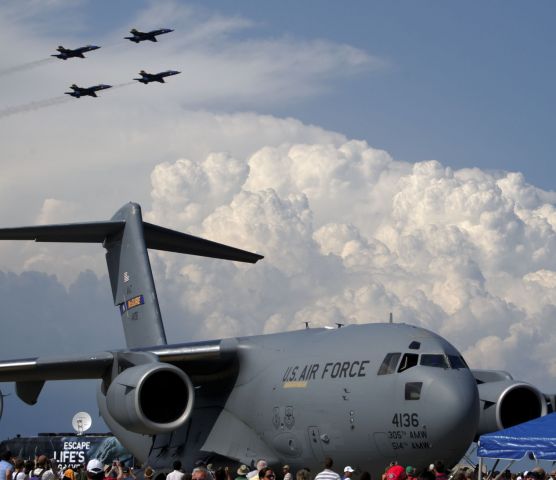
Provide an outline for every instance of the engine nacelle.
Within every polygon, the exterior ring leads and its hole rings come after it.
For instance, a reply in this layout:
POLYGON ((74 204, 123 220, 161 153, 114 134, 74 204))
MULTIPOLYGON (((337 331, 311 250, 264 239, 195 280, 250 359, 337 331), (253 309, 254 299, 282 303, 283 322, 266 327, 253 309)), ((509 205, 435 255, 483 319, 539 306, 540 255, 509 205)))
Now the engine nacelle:
POLYGON ((547 414, 547 404, 544 395, 532 385, 522 382, 510 380, 497 381, 479 384, 478 388, 481 408, 477 437, 483 434, 507 428, 547 414))
POLYGON ((109 413, 121 426, 130 431, 143 434, 156 434, 170 432, 180 427, 185 423, 192 411, 194 399, 194 389, 189 377, 180 369, 172 365, 163 363, 148 363, 131 367, 123 371, 111 382, 106 394, 106 405, 109 413))

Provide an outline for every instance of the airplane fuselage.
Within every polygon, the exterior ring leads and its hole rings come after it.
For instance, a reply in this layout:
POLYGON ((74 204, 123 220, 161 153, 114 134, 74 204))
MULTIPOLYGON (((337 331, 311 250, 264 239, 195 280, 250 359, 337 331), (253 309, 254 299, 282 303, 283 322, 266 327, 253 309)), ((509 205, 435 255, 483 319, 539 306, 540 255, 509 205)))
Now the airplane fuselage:
MULTIPOLYGON (((473 440, 479 417, 479 399, 475 379, 455 348, 442 338, 426 330, 402 324, 351 325, 336 330, 316 329, 237 339, 237 363, 231 365, 226 375, 221 372, 212 380, 209 375, 191 376, 196 389, 194 411, 188 424, 171 435, 158 435, 154 442, 162 457, 151 455, 149 459, 180 456, 187 466, 204 457, 215 462, 211 452, 246 463, 249 459, 266 458, 273 464, 290 464, 293 469, 309 466, 317 471, 325 455, 331 455, 338 464, 350 464, 377 474, 393 459, 405 465, 423 466, 441 458, 448 464, 458 461, 473 440)), ((150 445, 126 431, 117 432, 108 415, 107 422, 127 447, 142 460, 147 458, 150 445)))

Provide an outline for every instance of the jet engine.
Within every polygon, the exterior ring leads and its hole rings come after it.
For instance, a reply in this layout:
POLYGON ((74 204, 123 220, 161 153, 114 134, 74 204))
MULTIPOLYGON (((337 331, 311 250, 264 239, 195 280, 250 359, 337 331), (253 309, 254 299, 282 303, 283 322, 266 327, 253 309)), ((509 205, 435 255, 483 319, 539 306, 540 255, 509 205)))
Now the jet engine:
POLYGON ((547 414, 547 404, 544 395, 532 385, 522 382, 518 382, 511 380, 503 380, 478 384, 478 388, 481 408, 477 437, 483 434, 507 428, 547 414))
POLYGON ((190 379, 182 370, 172 365, 164 363, 147 363, 128 368, 118 375, 111 383, 106 393, 106 405, 109 413, 121 426, 130 431, 142 434, 159 434, 173 431, 185 423, 192 411, 194 398, 194 390, 190 379))

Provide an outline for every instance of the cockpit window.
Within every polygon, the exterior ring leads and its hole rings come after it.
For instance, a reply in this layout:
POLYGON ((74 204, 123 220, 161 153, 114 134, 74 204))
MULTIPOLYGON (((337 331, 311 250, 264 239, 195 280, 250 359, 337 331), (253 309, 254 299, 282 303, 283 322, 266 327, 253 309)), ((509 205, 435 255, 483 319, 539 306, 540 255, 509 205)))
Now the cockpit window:
POLYGON ((425 366, 445 368, 451 368, 445 355, 441 354, 421 354, 420 365, 425 366))
POLYGON ((412 341, 409 346, 408 348, 414 350, 419 350, 421 345, 420 342, 414 341, 412 341))
POLYGON ((421 391, 422 387, 422 382, 408 382, 405 386, 405 400, 419 400, 420 398, 421 391))
POLYGON ((385 375, 394 373, 396 371, 396 367, 400 358, 401 353, 388 353, 385 357, 378 371, 377 375, 385 375))
POLYGON ((418 363, 418 354, 408 353, 406 353, 402 358, 401 362, 398 369, 398 372, 402 372, 408 369, 417 365, 418 363))
POLYGON ((448 355, 449 363, 450 361, 451 368, 456 369, 466 369, 468 368, 462 356, 448 355))

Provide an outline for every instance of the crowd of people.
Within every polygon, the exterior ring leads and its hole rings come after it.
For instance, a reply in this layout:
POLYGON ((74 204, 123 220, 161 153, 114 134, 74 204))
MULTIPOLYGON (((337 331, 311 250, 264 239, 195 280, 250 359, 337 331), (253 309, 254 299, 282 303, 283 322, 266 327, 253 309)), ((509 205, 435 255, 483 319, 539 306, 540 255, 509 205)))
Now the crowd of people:
MULTIPOLYGON (((166 474, 164 470, 157 472, 149 466, 142 468, 139 475, 135 474, 133 468, 115 460, 111 465, 105 465, 97 459, 92 459, 85 465, 80 465, 74 469, 70 468, 61 470, 44 455, 38 455, 35 460, 26 460, 12 456, 9 451, 0 453, 0 480, 136 480, 141 477, 147 480, 478 480, 477 468, 469 467, 456 468, 449 471, 441 461, 436 461, 427 468, 418 468, 400 465, 396 462, 391 462, 385 469, 380 479, 373 479, 370 472, 355 469, 348 465, 344 467, 341 475, 335 471, 332 458, 328 457, 324 459, 323 470, 315 474, 308 468, 302 468, 293 473, 289 465, 283 465, 278 472, 269 467, 266 460, 260 458, 253 469, 244 464, 237 468, 225 467, 213 468, 213 465, 198 461, 191 472, 185 472, 179 460, 174 461, 170 472, 166 474)), ((556 470, 548 475, 542 467, 536 467, 529 471, 512 473, 508 470, 483 473, 481 480, 556 480, 556 470)))

